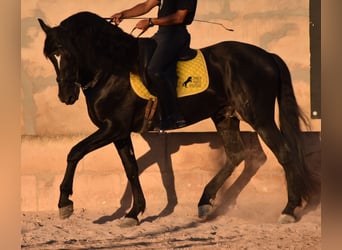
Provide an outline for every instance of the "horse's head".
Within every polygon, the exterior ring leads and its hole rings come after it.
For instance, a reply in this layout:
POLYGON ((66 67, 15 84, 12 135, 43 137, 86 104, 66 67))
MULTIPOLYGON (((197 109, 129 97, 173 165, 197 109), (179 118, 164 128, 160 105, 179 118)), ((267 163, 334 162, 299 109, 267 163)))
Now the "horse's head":
POLYGON ((52 28, 45 24, 43 20, 38 19, 41 27, 45 33, 46 37, 44 45, 44 54, 52 63, 55 69, 57 77, 56 79, 58 83, 59 91, 58 96, 61 102, 69 105, 74 103, 78 100, 80 89, 79 85, 77 84, 79 71, 77 59, 74 53, 74 49, 71 42, 68 38, 66 30, 61 26, 52 27, 52 28))

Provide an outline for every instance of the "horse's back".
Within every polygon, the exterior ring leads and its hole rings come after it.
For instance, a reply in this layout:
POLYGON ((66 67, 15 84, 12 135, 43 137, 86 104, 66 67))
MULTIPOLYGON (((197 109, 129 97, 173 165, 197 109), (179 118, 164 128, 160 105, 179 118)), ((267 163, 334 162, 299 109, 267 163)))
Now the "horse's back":
POLYGON ((225 77, 224 81, 228 81, 233 84, 234 81, 254 88, 258 86, 262 88, 275 86, 277 81, 279 78, 279 70, 274 58, 273 54, 257 46, 243 42, 233 41, 224 41, 201 49, 202 52, 206 60, 210 75, 210 70, 212 70, 212 75, 217 74, 218 70, 225 77))
POLYGON ((222 41, 222 42, 206 47, 202 48, 201 50, 206 57, 214 56, 218 58, 222 58, 230 62, 236 62, 243 63, 241 62, 250 63, 258 61, 259 64, 263 62, 266 63, 273 63, 272 54, 262 48, 255 45, 238 41, 222 41))
POLYGON ((224 41, 201 49, 206 60, 209 74, 210 84, 210 88, 216 92, 218 98, 222 99, 222 105, 231 106, 242 116, 244 120, 252 122, 256 119, 256 116, 263 118, 273 116, 274 112, 274 103, 279 89, 280 83, 279 70, 274 60, 273 55, 262 48, 251 44, 235 41, 224 41))

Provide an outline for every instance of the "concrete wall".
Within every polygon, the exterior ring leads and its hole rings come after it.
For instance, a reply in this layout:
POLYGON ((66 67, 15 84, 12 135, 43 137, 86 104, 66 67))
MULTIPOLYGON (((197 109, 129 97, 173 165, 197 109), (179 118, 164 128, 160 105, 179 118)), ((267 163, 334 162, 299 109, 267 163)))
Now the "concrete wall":
MULTIPOLYGON (((101 0, 97 1, 83 0, 24 0, 22 4, 22 133, 22 209, 26 211, 55 210, 58 198, 59 186, 65 170, 67 153, 74 144, 95 130, 88 117, 83 96, 74 106, 66 106, 58 101, 54 69, 44 57, 42 51, 45 37, 38 24, 37 18, 43 18, 50 26, 58 25, 62 20, 78 11, 89 10, 105 17, 141 1, 136 0, 118 1, 101 0)), ((292 74, 294 87, 298 102, 306 114, 310 117, 310 63, 309 40, 309 0, 260 0, 256 1, 222 0, 199 0, 196 19, 219 22, 236 31, 230 32, 217 25, 195 22, 189 27, 192 37, 192 47, 199 48, 225 40, 236 40, 251 43, 278 54, 286 61, 292 74)), ((214 127, 209 119, 195 125, 180 130, 176 133, 157 135, 153 134, 142 136, 133 134, 133 141, 140 168, 146 168, 141 180, 148 204, 158 202, 162 210, 164 205, 185 202, 191 202, 196 205, 205 185, 223 163, 225 158, 219 138, 213 133, 214 127)), ((126 187, 126 179, 121 162, 111 144, 86 156, 79 164, 76 175, 73 200, 80 206, 90 209, 96 209, 108 207, 120 207, 120 201, 126 187)), ((283 171, 271 152, 262 144, 268 158, 264 166, 253 177, 250 182, 248 178, 242 179, 242 184, 249 183, 247 190, 271 197, 280 194, 286 199, 283 171)), ((305 133, 305 137, 308 141, 307 156, 311 159, 312 167, 316 170, 320 149, 320 120, 312 120, 312 130, 318 133, 305 133)), ((255 133, 245 132, 243 136, 249 149, 251 159, 246 163, 250 170, 259 165, 252 156, 257 159, 261 149, 257 141, 255 133)), ((129 33, 136 21, 126 19, 120 26, 129 33)), ((244 165, 242 164, 227 185, 237 178, 244 165)), ((247 124, 242 123, 242 131, 252 131, 247 124)), ((150 30, 145 36, 151 36, 155 30, 150 30)), ((234 187, 241 188, 240 184, 234 187)))

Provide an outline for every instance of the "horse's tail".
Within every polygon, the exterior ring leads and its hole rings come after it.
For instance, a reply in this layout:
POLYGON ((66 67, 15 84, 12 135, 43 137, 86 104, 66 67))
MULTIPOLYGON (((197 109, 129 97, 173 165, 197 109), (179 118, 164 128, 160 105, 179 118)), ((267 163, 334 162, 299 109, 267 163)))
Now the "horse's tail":
POLYGON ((301 136, 300 121, 302 121, 306 127, 309 127, 309 123, 307 118, 301 110, 298 105, 295 97, 289 70, 284 61, 276 54, 272 54, 279 71, 280 84, 277 99, 279 107, 279 115, 280 129, 289 147, 298 161, 298 165, 293 169, 296 175, 300 177, 300 189, 302 197, 305 201, 309 201, 312 196, 317 192, 317 180, 309 170, 305 162, 303 144, 301 136))

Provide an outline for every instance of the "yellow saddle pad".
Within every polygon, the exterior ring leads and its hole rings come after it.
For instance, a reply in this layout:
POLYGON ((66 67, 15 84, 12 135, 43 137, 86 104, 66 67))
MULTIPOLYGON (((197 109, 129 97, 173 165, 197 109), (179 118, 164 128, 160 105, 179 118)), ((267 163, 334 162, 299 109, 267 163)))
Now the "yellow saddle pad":
MULTIPOLYGON (((197 49, 197 54, 195 58, 191 60, 187 61, 178 61, 177 66, 178 83, 177 86, 177 96, 182 97, 197 94, 207 89, 209 84, 209 81, 207 69, 204 57, 201 51, 197 49)), ((155 99, 157 98, 150 93, 142 82, 140 76, 132 73, 130 73, 130 82, 133 89, 138 96, 144 99, 155 99)))

